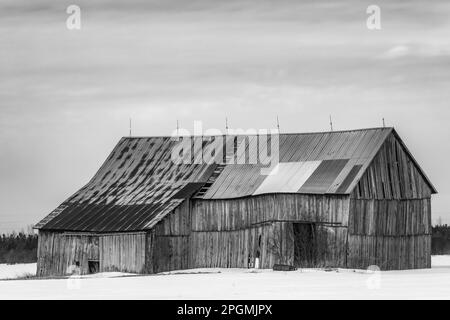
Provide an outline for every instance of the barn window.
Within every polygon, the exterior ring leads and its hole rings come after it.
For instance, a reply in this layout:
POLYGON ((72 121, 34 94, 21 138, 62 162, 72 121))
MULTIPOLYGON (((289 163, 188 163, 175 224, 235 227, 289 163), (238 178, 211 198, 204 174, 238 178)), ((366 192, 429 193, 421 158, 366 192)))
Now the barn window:
POLYGON ((95 260, 89 260, 88 263, 89 274, 99 273, 99 261, 95 260))

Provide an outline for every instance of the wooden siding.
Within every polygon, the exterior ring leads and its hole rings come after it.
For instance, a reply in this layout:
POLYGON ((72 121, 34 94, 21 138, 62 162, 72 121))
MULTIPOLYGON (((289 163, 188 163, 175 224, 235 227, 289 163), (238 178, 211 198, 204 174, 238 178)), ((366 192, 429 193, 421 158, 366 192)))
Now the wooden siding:
POLYGON ((361 268, 366 268, 370 265, 377 265, 383 270, 421 268, 431 268, 431 195, 434 191, 400 141, 395 135, 391 134, 382 146, 371 164, 362 177, 351 195, 349 217, 348 256, 348 267, 361 268))
POLYGON ((350 211, 348 247, 348 267, 359 268, 366 268, 371 264, 377 265, 383 270, 419 268, 431 268, 431 199, 413 200, 361 200, 353 199, 350 211))
POLYGON ((426 268, 431 268, 431 257, 430 253, 431 247, 431 235, 395 236, 378 236, 356 235, 350 235, 348 239, 349 254, 348 259, 348 267, 364 269, 372 265, 376 265, 382 270, 396 270, 426 268))
POLYGON ((79 262, 81 274, 88 274, 88 260, 99 260, 99 255, 98 238, 88 234, 67 234, 43 231, 39 231, 38 250, 37 276, 57 276, 71 274, 73 268, 77 262, 79 262))
POLYGON ((352 206, 350 212, 349 229, 349 233, 354 235, 389 236, 431 235, 431 199, 411 200, 373 200, 352 200, 352 206))
POLYGON ((191 203, 189 199, 186 199, 182 204, 169 214, 160 222, 157 224, 153 230, 156 236, 185 236, 190 234, 191 226, 191 221, 190 210, 191 203))
POLYGON ((349 202, 348 196, 335 196, 288 194, 273 194, 247 198, 224 200, 194 201, 192 209, 192 224, 190 267, 247 267, 249 254, 252 262, 256 256, 256 251, 260 252, 261 268, 272 268, 275 263, 293 264, 294 260, 293 223, 305 223, 312 222, 317 224, 317 235, 319 242, 315 266, 324 266, 343 267, 346 263, 346 249, 349 202), (261 243, 259 246, 259 236, 261 236, 261 243))
POLYGON ((110 272, 115 271, 135 273, 143 273, 145 270, 145 257, 146 237, 146 233, 142 232, 143 233, 124 233, 99 236, 100 250, 100 272, 110 272))
POLYGON ((185 269, 189 268, 190 242, 191 225, 190 210, 191 202, 187 199, 170 214, 165 217, 162 221, 157 224, 153 230, 147 233, 147 243, 145 269, 146 273, 155 273, 174 270, 185 269))
POLYGON ((102 235, 94 234, 72 233, 60 233, 40 230, 39 234, 37 276, 56 276, 69 275, 73 273, 77 261, 80 266, 80 270, 81 274, 89 274, 89 261, 98 261, 100 265, 100 272, 115 271, 139 273, 144 272, 145 260, 146 233, 137 233, 133 234, 127 233, 102 235))
POLYGON ((373 161, 361 178, 353 191, 352 197, 358 199, 419 199, 430 198, 432 191, 431 187, 411 158, 395 135, 391 134, 386 140, 375 157, 373 161))
POLYGON ((293 264, 294 252, 293 238, 288 236, 292 231, 293 223, 313 221, 318 223, 318 238, 322 240, 317 253, 317 266, 345 266, 347 230, 349 203, 348 196, 311 196, 296 194, 274 194, 230 200, 197 200, 187 201, 166 217, 147 235, 146 272, 151 273, 181 269, 205 267, 247 267, 249 256, 253 264, 259 250, 261 267, 272 268, 275 263, 293 264))
MULTIPOLYGON (((193 232, 191 236, 191 259, 192 263, 191 267, 208 268, 218 267, 229 268, 247 268, 249 255, 252 261, 254 261, 258 248, 261 254, 260 258, 262 268, 271 268, 275 261, 275 255, 271 252, 269 247, 272 233, 275 228, 281 228, 280 224, 269 224, 263 226, 248 228, 239 230, 225 231, 219 231, 193 232), (259 235, 261 235, 261 247, 258 246, 259 240, 259 235)), ((281 248, 282 252, 286 252, 287 248, 281 248)))
POLYGON ((317 236, 318 240, 316 258, 317 260, 315 266, 318 267, 340 267, 345 268, 347 265, 347 237, 348 231, 346 227, 334 227, 322 225, 317 225, 317 236))
MULTIPOLYGON (((272 268, 275 263, 294 265, 294 249, 293 222, 272 222, 260 226, 230 231, 218 231, 192 232, 191 237, 191 267, 202 267, 211 268, 215 267, 230 268, 247 268, 249 258, 253 264, 259 251, 260 268, 272 268)), ((315 253, 315 262, 313 267, 346 267, 346 254, 347 228, 318 225, 316 234, 317 246, 315 253)))
POLYGON ((189 268, 189 251, 190 249, 188 236, 164 236, 162 235, 156 236, 154 232, 149 232, 147 238, 148 245, 146 253, 146 273, 155 273, 174 270, 187 269, 189 268))
POLYGON ((348 222, 349 202, 349 196, 324 195, 280 194, 272 194, 236 199, 222 200, 196 201, 193 203, 192 214, 192 231, 229 231, 252 227, 257 224, 268 222, 281 221, 302 222, 300 221, 333 224, 346 226, 348 222))

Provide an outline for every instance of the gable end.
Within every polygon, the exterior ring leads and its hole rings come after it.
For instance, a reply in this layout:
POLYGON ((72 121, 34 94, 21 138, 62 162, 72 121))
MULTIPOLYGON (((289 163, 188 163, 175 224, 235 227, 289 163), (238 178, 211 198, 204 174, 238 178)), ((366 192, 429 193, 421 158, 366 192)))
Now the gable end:
POLYGON ((419 199, 430 198, 432 194, 436 193, 436 190, 396 132, 393 129, 392 132, 386 139, 371 162, 364 172, 352 191, 352 198, 369 199, 419 199))

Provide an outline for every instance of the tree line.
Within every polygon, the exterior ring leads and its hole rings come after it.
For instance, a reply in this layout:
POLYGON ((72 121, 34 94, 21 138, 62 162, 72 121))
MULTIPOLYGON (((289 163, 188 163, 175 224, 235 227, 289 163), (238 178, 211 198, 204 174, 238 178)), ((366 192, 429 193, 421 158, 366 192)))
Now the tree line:
POLYGON ((432 255, 446 255, 450 254, 450 227, 446 224, 442 225, 441 223, 441 225, 437 225, 432 227, 432 255))
POLYGON ((37 261, 37 252, 38 236, 31 231, 26 232, 22 231, 18 233, 15 232, 7 234, 2 234, 0 237, 0 264, 32 263, 37 261))

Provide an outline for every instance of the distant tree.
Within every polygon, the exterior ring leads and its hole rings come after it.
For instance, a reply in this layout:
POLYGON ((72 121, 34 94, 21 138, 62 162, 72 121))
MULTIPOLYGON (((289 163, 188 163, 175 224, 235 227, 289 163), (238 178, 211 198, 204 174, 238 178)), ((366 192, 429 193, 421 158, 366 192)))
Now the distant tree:
POLYGON ((2 234, 0 237, 0 263, 12 264, 21 263, 31 263, 37 261, 37 250, 38 236, 34 233, 32 228, 28 227, 26 232, 21 230, 19 233, 14 232, 7 234, 2 234))
POLYGON ((432 246, 431 251, 433 255, 443 255, 450 254, 450 228, 447 224, 443 225, 439 224, 432 227, 432 246))

